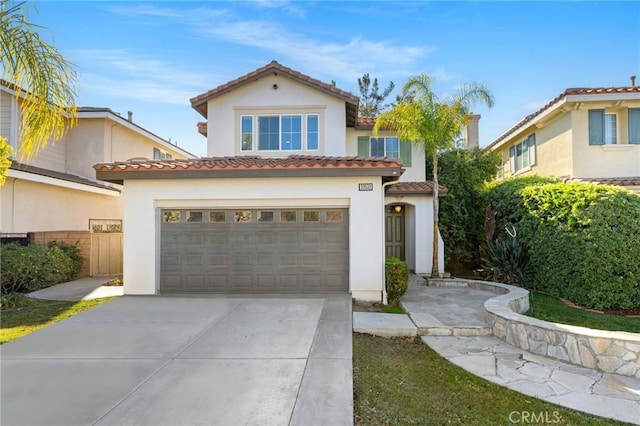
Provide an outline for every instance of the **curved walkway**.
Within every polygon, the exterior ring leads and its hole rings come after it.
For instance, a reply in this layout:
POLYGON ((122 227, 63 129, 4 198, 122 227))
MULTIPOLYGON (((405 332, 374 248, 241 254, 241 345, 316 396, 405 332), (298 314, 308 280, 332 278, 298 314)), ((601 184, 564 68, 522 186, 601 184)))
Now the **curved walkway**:
POLYGON ((411 276, 409 289, 400 302, 409 315, 354 313, 354 331, 387 336, 396 335, 419 335, 426 344, 451 362, 480 377, 530 396, 573 409, 608 418, 640 424, 640 380, 632 377, 606 373, 569 364, 532 354, 510 345, 490 335, 489 328, 485 321, 484 302, 496 293, 466 288, 449 288, 427 287, 423 278, 411 276), (367 327, 375 318, 375 327, 367 327))

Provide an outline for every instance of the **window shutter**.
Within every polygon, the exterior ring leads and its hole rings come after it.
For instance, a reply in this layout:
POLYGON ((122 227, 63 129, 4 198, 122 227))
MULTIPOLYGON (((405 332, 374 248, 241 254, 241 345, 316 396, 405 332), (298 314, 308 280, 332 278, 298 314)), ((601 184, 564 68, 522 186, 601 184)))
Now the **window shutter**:
POLYGON ((368 157, 370 156, 369 145, 369 136, 358 136, 358 156, 363 157, 368 157))
POLYGON ((399 149, 400 153, 400 158, 402 162, 404 167, 410 167, 412 164, 412 144, 408 142, 402 142, 401 140, 399 149))
POLYGON ((535 134, 533 134, 528 137, 528 142, 530 165, 532 165, 536 164, 536 151, 535 134))
POLYGON ((515 174, 516 170, 515 164, 516 150, 515 146, 511 146, 509 149, 510 165, 510 173, 511 175, 515 174))
POLYGON ((604 145, 604 109, 594 109, 589 111, 589 145, 604 145))
POLYGON ((640 144, 640 108, 630 108, 628 111, 629 140, 629 144, 640 144))

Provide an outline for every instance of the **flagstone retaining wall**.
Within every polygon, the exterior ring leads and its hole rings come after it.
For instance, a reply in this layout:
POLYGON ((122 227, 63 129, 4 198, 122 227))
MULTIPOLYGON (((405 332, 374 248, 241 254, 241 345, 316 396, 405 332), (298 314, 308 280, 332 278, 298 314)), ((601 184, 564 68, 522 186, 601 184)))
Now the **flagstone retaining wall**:
POLYGON ((508 285, 484 281, 456 279, 428 279, 429 285, 438 286, 465 287, 494 292, 498 296, 488 299, 484 304, 487 315, 486 319, 494 336, 512 345, 534 354, 540 355, 605 372, 640 378, 640 334, 636 333, 606 331, 548 322, 521 315, 529 309, 529 292, 521 288, 508 285))

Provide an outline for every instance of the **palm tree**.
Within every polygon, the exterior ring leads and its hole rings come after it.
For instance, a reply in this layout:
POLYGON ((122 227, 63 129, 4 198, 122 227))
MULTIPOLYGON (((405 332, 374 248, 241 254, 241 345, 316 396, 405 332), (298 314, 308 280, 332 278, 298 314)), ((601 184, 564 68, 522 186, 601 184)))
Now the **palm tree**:
POLYGON ((453 147, 455 138, 461 132, 467 121, 471 104, 480 101, 484 103, 489 107, 493 106, 494 100, 493 95, 484 85, 474 82, 462 86, 446 97, 441 99, 432 90, 433 79, 424 74, 411 77, 403 87, 402 94, 399 98, 400 102, 389 111, 382 113, 378 118, 374 127, 374 134, 383 129, 394 130, 400 139, 417 144, 429 155, 433 157, 433 206, 434 210, 432 276, 439 276, 438 263, 439 246, 438 241, 439 210, 437 160, 438 150, 453 147))
POLYGON ((77 76, 71 64, 52 46, 42 40, 37 31, 39 27, 27 21, 23 3, 12 5, 8 0, 0 0, 0 66, 2 78, 7 81, 15 93, 16 98, 21 97, 20 108, 22 120, 20 124, 20 145, 18 151, 19 158, 27 159, 33 156, 49 142, 59 139, 75 124, 77 117, 75 102, 77 76))

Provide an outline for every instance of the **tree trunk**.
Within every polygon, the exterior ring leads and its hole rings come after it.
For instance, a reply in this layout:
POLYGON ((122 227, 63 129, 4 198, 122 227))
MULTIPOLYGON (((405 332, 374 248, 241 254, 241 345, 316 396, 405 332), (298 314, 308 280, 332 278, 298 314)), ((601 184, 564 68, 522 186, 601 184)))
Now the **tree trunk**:
POLYGON ((431 276, 437 278, 439 275, 438 260, 439 256, 439 199, 438 170, 438 162, 437 151, 434 149, 433 156, 433 231, 433 245, 432 268, 431 276))

